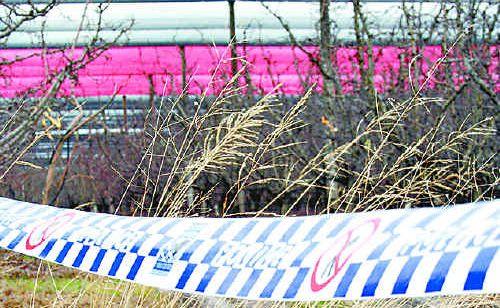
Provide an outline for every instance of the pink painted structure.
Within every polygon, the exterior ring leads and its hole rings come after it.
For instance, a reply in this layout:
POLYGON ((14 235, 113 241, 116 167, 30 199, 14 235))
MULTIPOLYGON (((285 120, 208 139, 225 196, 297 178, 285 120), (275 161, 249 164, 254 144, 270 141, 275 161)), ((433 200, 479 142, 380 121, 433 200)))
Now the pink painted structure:
MULTIPOLYGON (((114 47, 79 71, 77 80, 66 80, 60 92, 61 96, 73 94, 78 97, 107 96, 116 92, 121 95, 149 95, 151 87, 151 80, 156 94, 179 94, 182 90, 182 66, 180 48, 176 46, 146 46, 142 47, 114 47)), ((238 54, 246 59, 249 64, 249 71, 253 89, 258 93, 267 93, 280 84, 279 92, 287 94, 301 94, 313 83, 321 84, 320 75, 305 53, 296 48, 288 46, 250 46, 245 48, 239 47, 238 54)), ((0 97, 16 97, 31 89, 38 89, 31 95, 40 96, 47 87, 46 82, 48 76, 64 67, 71 52, 54 52, 44 56, 40 55, 43 51, 35 49, 0 49, 0 62, 11 61, 17 58, 27 58, 10 64, 0 64, 0 97)), ((230 65, 228 47, 186 46, 185 51, 188 84, 187 92, 191 94, 199 94, 206 89, 211 94, 218 93, 225 85, 230 75, 230 65)), ((374 48, 375 70, 374 81, 379 92, 384 92, 398 84, 401 63, 407 68, 410 58, 405 56, 405 49, 391 46, 374 48)), ((345 92, 351 92, 357 86, 360 79, 355 47, 338 48, 333 60, 345 92)), ((496 93, 500 93, 499 58, 500 45, 489 46, 489 56, 485 63, 496 93)), ((443 55, 440 46, 427 46, 421 52, 422 57, 418 64, 422 73, 420 81, 424 80, 432 64, 443 55)), ((456 63, 447 64, 453 73, 455 86, 462 82, 461 70, 456 63)), ((440 76, 438 71, 428 84, 431 89, 441 82, 450 84, 440 76)), ((73 51, 73 57, 77 57, 82 51, 77 49, 73 51)), ((306 47, 310 52, 317 53, 316 47, 306 47)), ((243 85, 246 81, 242 78, 239 83, 243 85)))

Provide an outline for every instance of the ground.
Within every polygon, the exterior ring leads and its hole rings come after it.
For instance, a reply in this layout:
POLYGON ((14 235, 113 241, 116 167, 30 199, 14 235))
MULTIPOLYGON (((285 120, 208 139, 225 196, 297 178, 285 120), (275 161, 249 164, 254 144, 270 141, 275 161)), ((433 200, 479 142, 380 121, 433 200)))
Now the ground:
POLYGON ((368 307, 500 307, 500 295, 456 297, 435 297, 424 299, 384 300, 357 302, 348 302, 290 303, 254 302, 204 298, 196 296, 189 296, 176 292, 165 292, 152 288, 136 285, 81 272, 4 250, 0 250, 0 307, 7 307, 142 307, 269 307, 368 307))

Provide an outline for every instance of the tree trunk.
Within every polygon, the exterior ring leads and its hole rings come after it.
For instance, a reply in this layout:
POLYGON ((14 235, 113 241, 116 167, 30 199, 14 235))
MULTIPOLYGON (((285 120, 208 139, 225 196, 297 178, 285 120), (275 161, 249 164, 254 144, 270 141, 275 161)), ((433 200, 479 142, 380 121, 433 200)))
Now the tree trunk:
POLYGON ((322 77, 323 81, 323 94, 330 100, 334 94, 334 82, 333 77, 334 75, 331 58, 331 26, 329 14, 330 0, 320 0, 320 64, 322 69, 323 75, 322 77))
MULTIPOLYGON (((231 61, 231 70, 232 76, 236 75, 238 71, 237 54, 237 47, 236 49, 237 43, 236 39, 235 22, 235 11, 234 7, 235 3, 235 0, 228 0, 229 8, 229 23, 230 37, 231 61)), ((237 82, 236 85, 237 87, 237 82)))

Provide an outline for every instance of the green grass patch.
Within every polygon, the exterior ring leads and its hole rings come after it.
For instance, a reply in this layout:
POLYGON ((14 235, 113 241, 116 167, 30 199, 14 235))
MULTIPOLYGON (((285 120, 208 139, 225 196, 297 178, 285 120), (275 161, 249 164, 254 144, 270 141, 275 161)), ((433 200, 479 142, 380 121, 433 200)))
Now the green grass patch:
POLYGON ((54 277, 53 279, 49 278, 41 279, 34 279, 30 277, 18 277, 16 278, 4 278, 0 283, 5 288, 10 288, 18 290, 28 291, 32 291, 36 289, 37 291, 50 293, 64 290, 66 292, 77 293, 84 289, 87 289, 92 286, 93 283, 88 280, 79 278, 64 278, 54 277))

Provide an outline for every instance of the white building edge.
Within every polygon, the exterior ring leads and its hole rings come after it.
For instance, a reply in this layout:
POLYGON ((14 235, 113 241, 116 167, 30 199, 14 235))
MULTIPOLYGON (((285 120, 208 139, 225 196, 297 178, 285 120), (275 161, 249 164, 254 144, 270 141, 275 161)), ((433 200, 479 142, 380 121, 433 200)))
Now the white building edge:
MULTIPOLYGON (((228 3, 224 1, 192 2, 167 2, 150 0, 143 2, 127 0, 114 1, 110 4, 83 3, 79 0, 66 0, 59 4, 45 16, 25 23, 6 39, 0 41, 1 48, 21 48, 46 46, 53 47, 69 45, 86 45, 95 34, 98 21, 98 6, 107 7, 102 16, 101 30, 98 36, 104 41, 113 41, 123 28, 130 27, 129 31, 118 40, 118 44, 131 45, 167 45, 228 44, 230 40, 228 3)), ((281 17, 290 28, 297 40, 305 44, 317 41, 318 36, 319 2, 283 2, 235 1, 236 36, 238 41, 250 44, 279 45, 290 43, 289 34, 280 22, 270 11, 281 17)), ((363 9, 375 38, 375 43, 382 44, 405 39, 399 30, 405 22, 401 1, 385 1, 363 1, 363 9)), ((353 20, 354 15, 352 1, 332 1, 331 6, 332 32, 337 42, 349 44, 355 41, 353 20)), ((430 43, 440 41, 442 31, 448 31, 448 38, 456 35, 451 28, 441 24, 430 33, 431 25, 440 11, 441 1, 407 2, 409 9, 420 13, 424 38, 430 43)), ((480 9, 489 20, 493 20, 498 11, 498 4, 488 4, 488 0, 480 4, 480 9)), ((0 18, 5 18, 8 8, 0 6, 0 18)), ((26 2, 22 0, 4 0, 7 5, 26 2)), ((475 27, 477 38, 482 36, 480 27, 475 27)), ((499 36, 499 27, 494 27, 494 38, 499 36)), ((29 5, 19 4, 20 9, 29 10, 29 5)), ((447 17, 452 18, 456 12, 452 9, 447 17)), ((478 26, 482 23, 483 14, 479 14, 478 26)), ((34 0, 43 3, 48 1, 34 0)))

